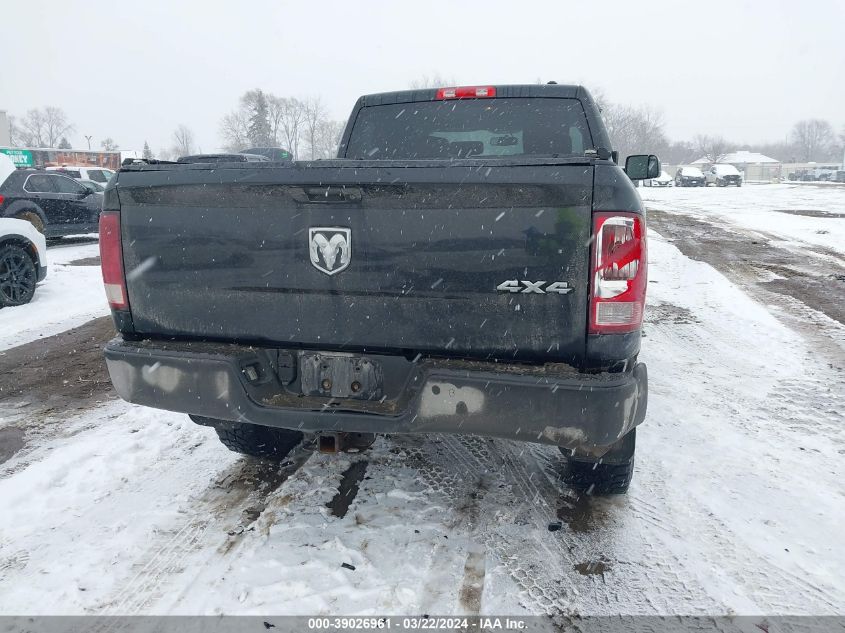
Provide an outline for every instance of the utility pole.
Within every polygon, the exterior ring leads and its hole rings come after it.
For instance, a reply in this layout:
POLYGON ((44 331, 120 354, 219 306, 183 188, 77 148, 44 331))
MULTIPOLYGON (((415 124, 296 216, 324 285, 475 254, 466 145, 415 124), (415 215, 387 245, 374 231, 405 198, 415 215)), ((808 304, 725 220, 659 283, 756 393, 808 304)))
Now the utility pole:
POLYGON ((87 140, 88 146, 88 150, 91 150, 91 139, 94 137, 91 135, 86 135, 83 137, 87 140))

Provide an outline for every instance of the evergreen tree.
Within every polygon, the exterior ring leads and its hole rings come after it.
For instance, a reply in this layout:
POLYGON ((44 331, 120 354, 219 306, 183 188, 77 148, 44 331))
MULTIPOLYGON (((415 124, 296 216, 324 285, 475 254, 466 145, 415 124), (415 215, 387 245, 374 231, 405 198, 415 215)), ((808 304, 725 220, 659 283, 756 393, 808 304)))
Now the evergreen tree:
POLYGON ((58 149, 72 149, 71 145, 65 136, 62 136, 58 145, 58 149))
POLYGON ((147 160, 152 159, 153 157, 152 152, 149 146, 147 141, 145 140, 142 153, 142 157, 147 160))
POLYGON ((261 90, 256 90, 252 111, 249 120, 248 135, 251 145, 258 147, 265 147, 271 145, 272 136, 268 110, 267 98, 261 90))

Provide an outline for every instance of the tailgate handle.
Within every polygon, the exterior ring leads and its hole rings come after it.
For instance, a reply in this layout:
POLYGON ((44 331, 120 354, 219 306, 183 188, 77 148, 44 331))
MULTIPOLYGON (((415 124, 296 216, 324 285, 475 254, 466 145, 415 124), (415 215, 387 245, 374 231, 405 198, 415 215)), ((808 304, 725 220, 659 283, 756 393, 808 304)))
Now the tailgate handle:
POLYGON ((293 191, 293 197, 297 202, 306 203, 356 203, 362 201, 362 190, 358 187, 330 186, 315 186, 311 187, 305 187, 300 191, 293 191))

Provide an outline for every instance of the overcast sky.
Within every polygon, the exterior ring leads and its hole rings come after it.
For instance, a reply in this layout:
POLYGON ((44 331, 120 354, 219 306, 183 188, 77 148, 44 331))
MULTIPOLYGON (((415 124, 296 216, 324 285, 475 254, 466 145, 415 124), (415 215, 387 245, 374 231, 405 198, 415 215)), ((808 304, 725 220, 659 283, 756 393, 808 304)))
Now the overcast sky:
POLYGON ((93 135, 95 145, 109 135, 124 149, 140 149, 146 138, 154 151, 172 144, 172 130, 182 122, 192 128, 202 151, 216 150, 221 144, 218 129, 221 116, 236 107, 239 95, 255 86, 282 96, 320 96, 336 118, 345 119, 358 95, 404 88, 415 78, 436 73, 464 84, 533 83, 538 79, 581 84, 603 91, 610 101, 658 106, 664 112, 667 132, 672 139, 687 139, 698 133, 717 133, 741 142, 783 140, 796 120, 811 117, 827 118, 839 131, 845 122, 845 4, 842 0, 788 1, 567 1, 491 0, 459 2, 418 1, 366 2, 313 0, 309 2, 178 0, 99 1, 0 0, 3 32, 0 62, 0 109, 21 117, 30 107, 62 106, 75 126, 73 147, 86 147, 83 135, 93 135))

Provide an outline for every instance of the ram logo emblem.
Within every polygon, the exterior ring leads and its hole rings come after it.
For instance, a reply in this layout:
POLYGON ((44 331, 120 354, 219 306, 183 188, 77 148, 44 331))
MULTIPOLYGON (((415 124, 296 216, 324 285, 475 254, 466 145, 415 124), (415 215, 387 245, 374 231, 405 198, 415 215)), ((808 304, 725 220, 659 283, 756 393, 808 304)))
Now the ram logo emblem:
POLYGON ((335 275, 348 267, 351 259, 351 230, 347 228, 316 227, 309 229, 309 249, 311 262, 315 268, 328 275, 335 275))

